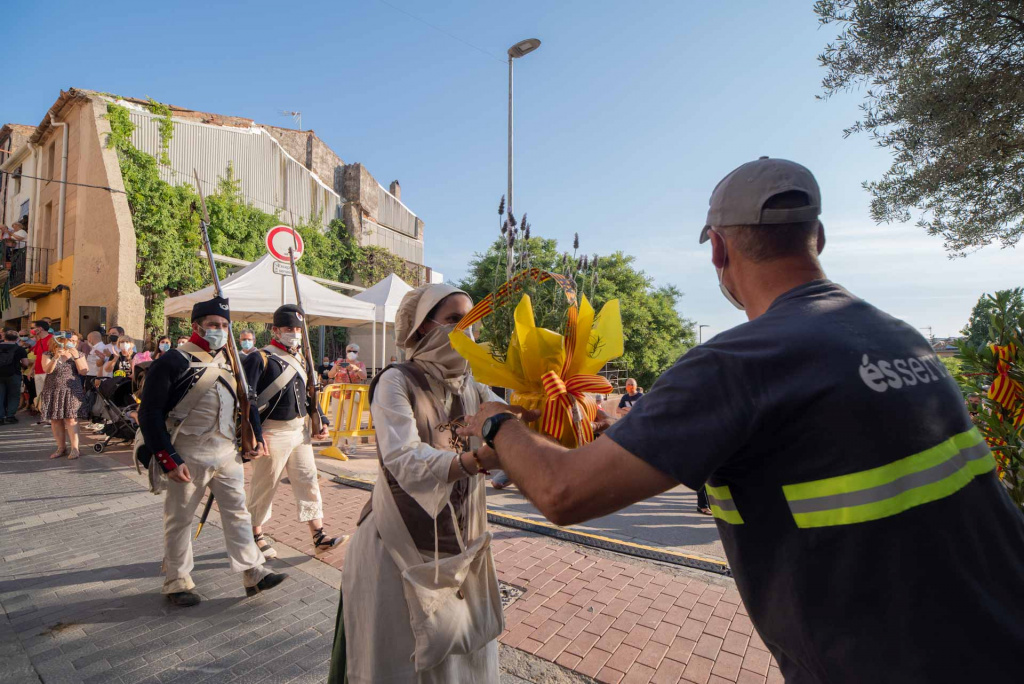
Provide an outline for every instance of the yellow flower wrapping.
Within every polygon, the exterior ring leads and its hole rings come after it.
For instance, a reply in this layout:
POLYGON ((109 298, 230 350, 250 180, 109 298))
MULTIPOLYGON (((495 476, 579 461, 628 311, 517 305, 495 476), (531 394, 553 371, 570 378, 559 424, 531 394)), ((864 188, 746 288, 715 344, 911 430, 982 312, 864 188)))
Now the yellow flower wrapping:
POLYGON ((597 406, 587 393, 610 393, 613 389, 606 379, 596 374, 608 361, 621 356, 623 349, 623 334, 618 299, 609 301, 598 316, 584 295, 577 301, 575 289, 564 276, 534 269, 519 274, 475 306, 450 336, 452 347, 469 362, 476 380, 485 384, 512 389, 511 403, 524 408, 542 410, 542 418, 532 426, 571 448, 593 441, 592 423, 596 417, 597 406), (570 304, 565 335, 536 326, 531 299, 524 294, 514 312, 515 329, 504 362, 494 359, 487 345, 473 342, 462 332, 486 316, 520 290, 522 281, 527 278, 543 282, 553 278, 566 294, 570 304))

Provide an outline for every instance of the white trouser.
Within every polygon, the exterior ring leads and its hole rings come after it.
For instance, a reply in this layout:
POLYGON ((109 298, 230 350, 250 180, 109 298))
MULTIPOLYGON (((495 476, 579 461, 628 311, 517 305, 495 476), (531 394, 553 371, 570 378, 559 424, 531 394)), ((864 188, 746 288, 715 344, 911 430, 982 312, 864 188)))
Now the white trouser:
POLYGON ((41 396, 44 386, 46 377, 46 373, 35 373, 33 379, 36 391, 36 396, 35 403, 37 408, 41 408, 41 396))
MULTIPOLYGON (((264 556, 253 540, 250 516, 246 507, 243 468, 240 456, 235 453, 234 445, 226 440, 218 440, 217 449, 224 452, 218 460, 208 460, 208 454, 202 454, 205 462, 219 462, 216 466, 201 465, 186 455, 182 455, 191 476, 191 483, 181 483, 168 479, 164 510, 164 546, 165 578, 163 594, 192 590, 196 586, 189 575, 194 567, 192 543, 192 529, 195 513, 208 487, 214 496, 219 509, 230 567, 233 572, 244 572, 243 583, 246 587, 254 586, 270 572, 263 567, 264 556)), ((155 462, 151 467, 160 467, 155 462)))
POLYGON ((323 518, 322 501, 317 478, 318 476, 308 423, 303 417, 287 421, 266 420, 261 429, 270 455, 255 460, 248 499, 249 511, 254 525, 258 527, 267 523, 272 515, 272 501, 283 472, 287 469, 298 512, 298 521, 305 522, 323 518))

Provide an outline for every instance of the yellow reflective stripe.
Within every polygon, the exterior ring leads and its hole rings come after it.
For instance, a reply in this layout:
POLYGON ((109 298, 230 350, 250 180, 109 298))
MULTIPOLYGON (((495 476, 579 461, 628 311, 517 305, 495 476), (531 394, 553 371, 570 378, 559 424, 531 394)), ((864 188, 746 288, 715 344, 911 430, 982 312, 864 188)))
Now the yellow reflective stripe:
POLYGON ((984 440, 975 427, 965 432, 958 434, 927 450, 873 469, 836 477, 809 482, 784 486, 783 490, 788 501, 832 495, 878 486, 895 480, 905 475, 928 468, 948 459, 952 455, 962 449, 975 445, 984 440))
POLYGON ((965 486, 976 476, 995 469, 995 461, 979 432, 973 428, 924 451, 874 469, 817 481, 784 486, 783 490, 798 527, 814 527, 858 523, 895 515, 910 508, 948 496, 965 486))
POLYGON ((705 489, 708 495, 710 507, 714 517, 735 525, 743 524, 743 520, 733 501, 729 487, 724 485, 717 487, 706 485, 705 489))

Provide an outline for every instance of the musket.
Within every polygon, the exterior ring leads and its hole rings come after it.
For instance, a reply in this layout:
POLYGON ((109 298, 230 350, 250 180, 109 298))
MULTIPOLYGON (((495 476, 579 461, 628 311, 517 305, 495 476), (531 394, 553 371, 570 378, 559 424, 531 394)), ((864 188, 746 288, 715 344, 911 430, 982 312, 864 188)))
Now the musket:
MULTIPOLYGON (((301 322, 302 326, 303 342, 302 347, 307 367, 309 381, 306 383, 307 399, 307 409, 311 422, 311 434, 316 435, 322 431, 322 421, 319 410, 318 390, 319 378, 316 372, 313 358, 306 314, 302 300, 299 281, 299 275, 296 264, 294 248, 289 247, 289 254, 291 270, 296 298, 296 303, 302 314, 301 322)), ((298 245, 293 228, 293 244, 298 245)))
MULTIPOLYGON (((243 455, 249 454, 257 450, 255 434, 250 421, 251 394, 243 369, 240 356, 231 330, 229 329, 227 346, 231 369, 236 381, 236 397, 239 414, 240 442, 243 455)), ((208 231, 210 220, 197 171, 193 169, 197 190, 200 197, 202 213, 200 220, 200 231, 212 276, 216 297, 225 298, 216 267, 208 231)), ((211 491, 197 530, 197 537, 210 512, 214 496, 211 491)))

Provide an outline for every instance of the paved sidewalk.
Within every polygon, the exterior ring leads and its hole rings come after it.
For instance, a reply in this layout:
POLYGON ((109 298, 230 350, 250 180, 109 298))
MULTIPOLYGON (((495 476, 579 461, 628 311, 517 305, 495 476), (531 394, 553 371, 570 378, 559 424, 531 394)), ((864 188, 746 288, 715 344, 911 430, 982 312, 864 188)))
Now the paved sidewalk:
MULTIPOLYGON (((325 681, 340 577, 347 545, 314 558, 307 525, 295 521, 295 505, 288 484, 279 486, 269 530, 284 553, 271 564, 286 568, 292 577, 281 587, 246 601, 239 577, 229 574, 216 514, 196 545, 196 580, 207 601, 196 608, 178 612, 164 605, 159 594, 161 500, 147 493, 130 465, 130 454, 87 455, 77 462, 46 460, 50 447, 41 428, 0 427, 0 473, 6 485, 0 492, 0 598, 10 624, 0 621, 0 678, 26 670, 29 661, 45 682, 130 682, 325 681), (8 646, 8 629, 18 636, 19 650, 8 646)), ((500 637, 503 682, 693 682, 704 684, 782 682, 781 675, 751 626, 731 580, 715 575, 623 557, 509 528, 492 527, 499 579, 526 591, 506 611, 507 631, 500 637)), ((352 532, 368 492, 332 483, 326 474, 321 480, 328 532, 352 532)))

